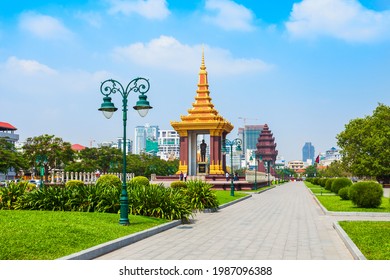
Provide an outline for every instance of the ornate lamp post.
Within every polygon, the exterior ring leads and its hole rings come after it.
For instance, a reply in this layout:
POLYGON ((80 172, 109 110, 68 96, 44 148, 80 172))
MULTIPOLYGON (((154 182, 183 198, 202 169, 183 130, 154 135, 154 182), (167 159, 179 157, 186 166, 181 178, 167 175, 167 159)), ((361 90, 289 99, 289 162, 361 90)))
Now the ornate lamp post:
POLYGON ((100 91, 103 95, 103 102, 98 110, 103 112, 104 116, 108 119, 112 117, 113 113, 118 110, 111 101, 110 95, 119 92, 122 97, 123 125, 123 160, 122 183, 122 188, 120 198, 120 217, 119 224, 124 225, 129 225, 129 220, 128 216, 129 206, 126 178, 126 169, 127 165, 126 160, 126 133, 127 115, 128 107, 127 109, 128 95, 132 92, 139 93, 139 99, 133 108, 138 111, 141 117, 147 116, 148 110, 152 108, 147 100, 146 93, 149 91, 150 85, 148 80, 144 78, 135 78, 124 88, 118 81, 111 79, 101 82, 100 91))
POLYGON ((43 186, 43 180, 45 173, 45 165, 48 163, 46 155, 37 155, 36 158, 36 163, 40 168, 40 181, 39 188, 42 188, 43 186))
POLYGON ((222 144, 222 152, 225 154, 229 146, 230 148, 231 167, 231 190, 230 195, 233 196, 234 196, 234 180, 233 161, 233 146, 236 145, 236 151, 242 151, 241 147, 242 141, 241 139, 237 138, 233 140, 224 139, 223 143, 222 144))

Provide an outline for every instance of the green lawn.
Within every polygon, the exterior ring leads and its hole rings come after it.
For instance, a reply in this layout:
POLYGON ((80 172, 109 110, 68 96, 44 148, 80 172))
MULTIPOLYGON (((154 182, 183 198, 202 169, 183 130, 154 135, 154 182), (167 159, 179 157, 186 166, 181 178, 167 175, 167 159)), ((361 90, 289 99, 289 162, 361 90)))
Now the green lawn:
POLYGON ((352 212, 390 212, 390 207, 389 198, 382 197, 382 204, 377 208, 359 208, 353 204, 350 200, 343 200, 338 196, 332 196, 326 195, 322 196, 320 195, 316 195, 316 196, 322 205, 329 211, 352 212))
POLYGON ((37 211, 0 210, 0 260, 47 260, 59 258, 97 245, 106 242, 165 223, 167 220, 138 216, 134 216, 130 215, 130 226, 121 226, 118 224, 119 218, 119 214, 75 212, 37 211))
POLYGON ((367 259, 372 260, 390 260, 390 222, 368 221, 344 221, 339 223, 340 225, 359 249, 364 255, 367 259))
POLYGON ((317 185, 313 185, 313 184, 309 182, 305 182, 306 186, 315 194, 334 194, 331 191, 327 190, 326 189, 322 187, 317 185))
POLYGON ((230 195, 230 190, 217 190, 215 191, 219 204, 220 205, 233 201, 246 196, 248 195, 247 193, 239 191, 235 191, 233 196, 230 195))

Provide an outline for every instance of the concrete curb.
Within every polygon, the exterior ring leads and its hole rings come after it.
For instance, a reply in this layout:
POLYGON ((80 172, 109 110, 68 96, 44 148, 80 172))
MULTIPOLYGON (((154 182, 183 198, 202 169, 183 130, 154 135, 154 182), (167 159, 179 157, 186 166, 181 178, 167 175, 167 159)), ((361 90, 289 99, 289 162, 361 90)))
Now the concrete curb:
POLYGON ((339 235, 348 249, 351 253, 355 260, 367 260, 366 258, 355 244, 349 237, 339 224, 338 222, 333 222, 333 227, 339 235))
POLYGON ((98 245, 64 257, 57 259, 58 260, 90 260, 113 251, 136 242, 156 234, 175 227, 183 223, 181 220, 176 220, 171 222, 146 230, 136 233, 120 238, 98 245))

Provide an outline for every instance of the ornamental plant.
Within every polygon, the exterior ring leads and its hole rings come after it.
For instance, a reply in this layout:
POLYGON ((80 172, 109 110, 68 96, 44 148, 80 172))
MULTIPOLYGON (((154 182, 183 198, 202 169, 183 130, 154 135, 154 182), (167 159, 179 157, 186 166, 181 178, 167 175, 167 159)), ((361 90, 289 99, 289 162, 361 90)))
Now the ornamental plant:
POLYGON ((193 210, 198 210, 202 211, 205 209, 214 209, 218 208, 219 204, 218 205, 218 200, 215 193, 212 189, 212 185, 199 180, 191 180, 187 182, 187 187, 184 192, 193 210))
POLYGON ((333 178, 328 178, 328 180, 327 180, 325 185, 325 189, 331 191, 332 184, 335 179, 333 178))
POLYGON ((109 174, 105 174, 107 175, 101 175, 96 182, 96 186, 99 188, 121 188, 122 184, 121 180, 115 175, 109 174))
POLYGON ((65 187, 70 189, 78 187, 82 187, 84 186, 84 182, 80 180, 70 180, 65 183, 65 187))
POLYGON ((338 193, 338 194, 342 200, 349 200, 349 187, 345 187, 341 189, 340 189, 338 193))
POLYGON ((131 181, 131 182, 136 184, 140 184, 144 186, 149 186, 150 183, 148 178, 144 176, 138 176, 134 177, 131 181))
POLYGON ((175 181, 171 183, 170 186, 172 188, 185 188, 187 187, 186 182, 180 181, 175 181))
POLYGON ((338 191, 343 188, 352 185, 352 181, 350 179, 346 178, 337 178, 332 182, 331 191, 334 192, 336 194, 338 194, 338 191))
POLYGON ((358 182, 352 185, 349 189, 349 195, 351 200, 357 207, 366 208, 375 208, 381 205, 383 193, 383 189, 382 185, 376 182, 372 181, 366 181, 364 182, 358 182))

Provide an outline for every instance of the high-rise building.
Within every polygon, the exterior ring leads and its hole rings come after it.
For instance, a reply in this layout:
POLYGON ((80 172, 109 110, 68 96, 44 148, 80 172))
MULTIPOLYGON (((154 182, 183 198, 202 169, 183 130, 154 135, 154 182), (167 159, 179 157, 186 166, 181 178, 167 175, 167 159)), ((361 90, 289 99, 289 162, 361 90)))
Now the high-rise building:
POLYGON ((238 136, 242 141, 243 143, 241 148, 243 149, 242 158, 243 161, 244 159, 247 164, 251 155, 252 154, 248 151, 252 150, 253 151, 257 149, 256 146, 259 137, 264 127, 264 125, 245 125, 245 126, 238 129, 238 136))
POLYGON ((314 162, 315 153, 315 149, 311 142, 306 142, 303 147, 302 150, 302 161, 304 162, 308 162, 309 159, 312 162, 309 164, 313 164, 314 162))
POLYGON ((178 133, 174 130, 159 130, 158 145, 159 155, 161 159, 168 160, 175 159, 180 157, 180 138, 178 133))
POLYGON ((151 126, 148 124, 144 125, 146 126, 137 126, 135 129, 135 133, 133 150, 134 154, 149 153, 156 154, 158 150, 158 146, 157 142, 159 131, 159 127, 157 126, 151 126))

